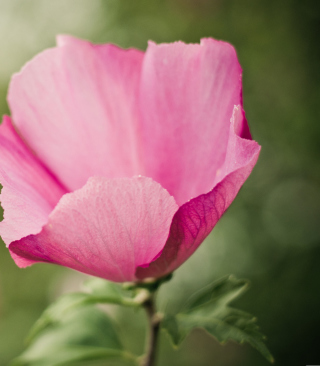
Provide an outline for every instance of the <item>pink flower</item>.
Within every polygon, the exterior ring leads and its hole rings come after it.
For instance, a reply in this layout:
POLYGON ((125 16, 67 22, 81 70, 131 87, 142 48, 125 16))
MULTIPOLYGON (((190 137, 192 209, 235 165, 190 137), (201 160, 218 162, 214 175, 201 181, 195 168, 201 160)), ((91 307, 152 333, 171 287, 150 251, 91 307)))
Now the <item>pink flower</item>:
POLYGON ((11 81, 8 99, 13 118, 5 116, 0 129, 0 181, 2 185, 1 202, 4 209, 4 219, 0 224, 0 233, 17 265, 22 268, 39 261, 53 263, 114 281, 138 280, 147 277, 160 277, 173 271, 189 258, 210 232, 233 200, 257 161, 261 146, 252 141, 242 106, 241 69, 234 49, 229 44, 211 39, 203 39, 200 44, 185 44, 181 42, 157 45, 150 42, 146 53, 134 49, 123 50, 113 45, 96 45, 67 36, 58 37, 58 47, 44 51, 27 64, 11 81))

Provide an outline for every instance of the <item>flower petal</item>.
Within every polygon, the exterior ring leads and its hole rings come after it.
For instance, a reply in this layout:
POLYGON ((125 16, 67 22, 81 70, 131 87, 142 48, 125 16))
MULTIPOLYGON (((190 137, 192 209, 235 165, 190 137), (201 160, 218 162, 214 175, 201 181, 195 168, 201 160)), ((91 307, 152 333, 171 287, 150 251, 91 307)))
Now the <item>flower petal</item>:
POLYGON ((168 190, 170 194, 174 196, 179 205, 183 204, 192 198, 212 190, 217 169, 221 166, 225 158, 229 132, 229 124, 234 105, 241 104, 241 68, 238 62, 235 50, 227 43, 204 38, 200 44, 185 44, 181 42, 157 45, 150 42, 144 59, 141 84, 140 105, 142 125, 141 132, 143 143, 143 158, 146 169, 144 174, 151 177, 168 190))
POLYGON ((109 180, 104 178, 91 178, 85 186, 77 191, 64 195, 50 216, 48 223, 38 235, 33 235, 11 244, 9 249, 16 254, 30 260, 56 263, 65 266, 93 275, 115 281, 127 281, 134 280, 136 267, 151 262, 162 249, 168 237, 170 226, 173 216, 178 208, 172 196, 156 182, 149 178, 141 177, 113 179, 109 180))
POLYGON ((250 174, 258 158, 260 147, 255 141, 244 139, 239 136, 245 130, 246 122, 244 114, 241 106, 236 106, 234 110, 233 116, 231 120, 227 153, 225 161, 215 178, 215 186, 213 190, 206 194, 198 196, 180 207, 173 219, 168 240, 159 258, 152 263, 146 268, 139 267, 136 274, 138 278, 153 277, 159 277, 171 272, 177 268, 190 257, 211 231, 233 200, 241 187, 250 174))
POLYGON ((110 178, 140 174, 136 135, 137 121, 137 104, 138 86, 143 53, 137 50, 123 50, 113 45, 96 45, 70 37, 59 37, 59 47, 44 51, 27 64, 22 71, 14 76, 10 85, 8 99, 16 126, 29 145, 46 165, 62 182, 71 191, 82 187, 90 176, 100 175, 110 178))
POLYGON ((4 219, 0 224, 0 234, 5 243, 9 245, 12 241, 21 239, 22 237, 40 232, 42 227, 47 221, 49 215, 60 198, 66 192, 63 188, 30 151, 23 142, 14 129, 9 117, 4 117, 3 122, 0 127, 0 182, 3 187, 1 193, 1 204, 4 209, 4 219))

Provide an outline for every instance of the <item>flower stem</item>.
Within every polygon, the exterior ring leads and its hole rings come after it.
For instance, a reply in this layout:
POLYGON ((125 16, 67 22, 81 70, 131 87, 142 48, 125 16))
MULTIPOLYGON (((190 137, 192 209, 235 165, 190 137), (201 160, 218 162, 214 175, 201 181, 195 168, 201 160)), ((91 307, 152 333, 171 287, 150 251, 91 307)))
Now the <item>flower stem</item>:
POLYGON ((155 304, 155 300, 153 293, 148 300, 144 302, 143 306, 146 312, 148 318, 149 326, 149 333, 146 339, 146 350, 144 358, 143 358, 141 366, 154 366, 155 363, 157 344, 159 334, 161 318, 160 314, 156 313, 155 304))

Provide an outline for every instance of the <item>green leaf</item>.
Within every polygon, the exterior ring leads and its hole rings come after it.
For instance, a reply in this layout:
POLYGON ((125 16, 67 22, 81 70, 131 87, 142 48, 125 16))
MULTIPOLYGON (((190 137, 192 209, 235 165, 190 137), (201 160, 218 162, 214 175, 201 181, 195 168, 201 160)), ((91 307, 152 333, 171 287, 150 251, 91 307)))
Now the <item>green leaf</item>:
POLYGON ((220 343, 224 343, 229 340, 233 340, 239 343, 248 343, 259 351, 270 362, 274 361, 272 356, 264 343, 265 337, 260 333, 259 328, 256 323, 256 318, 246 312, 229 307, 228 304, 241 295, 248 287, 248 282, 244 280, 238 280, 232 276, 229 276, 217 281, 195 294, 187 303, 183 311, 175 316, 170 315, 166 315, 162 323, 162 327, 167 331, 174 345, 178 346, 192 329, 197 328, 203 328, 212 336, 216 338, 220 343))
POLYGON ((196 293, 190 298, 185 307, 184 312, 189 312, 194 310, 199 307, 206 306, 213 306, 217 307, 222 306, 226 306, 248 289, 249 285, 248 281, 241 279, 236 279, 234 276, 230 275, 216 281, 202 289, 196 293))
POLYGON ((186 336, 188 332, 188 330, 182 328, 179 323, 176 316, 171 315, 167 314, 169 315, 165 315, 161 323, 161 327, 166 330, 169 335, 174 346, 177 347, 179 346, 186 336))
POLYGON ((38 333, 29 348, 19 357, 13 361, 12 366, 50 366, 63 365, 82 361, 119 359, 128 361, 135 362, 135 357, 124 351, 115 329, 110 319, 105 313, 93 306, 87 306, 74 309, 65 313, 62 320, 58 323, 52 324, 38 333))
POLYGON ((133 301, 131 292, 123 291, 120 286, 108 281, 96 278, 88 280, 85 284, 85 286, 91 293, 79 293, 81 292, 67 294, 62 296, 46 309, 33 327, 27 339, 27 343, 30 343, 37 335, 40 332, 51 324, 62 322, 64 316, 70 311, 77 308, 93 304, 101 303, 116 304, 128 306, 139 306, 139 304, 133 301))
POLYGON ((70 293, 62 296, 45 310, 41 316, 34 325, 29 334, 27 340, 28 345, 39 333, 52 324, 61 322, 67 314, 75 308, 83 306, 89 304, 88 299, 88 294, 82 293, 70 293))
POLYGON ((22 357, 18 358, 11 363, 11 366, 60 366, 64 365, 77 364, 86 361, 122 359, 126 361, 130 361, 130 358, 126 357, 124 353, 118 351, 102 348, 82 347, 77 347, 59 350, 47 353, 46 355, 35 356, 31 354, 31 353, 22 357))
POLYGON ((140 307, 142 303, 137 295, 143 290, 136 287, 132 289, 125 289, 124 286, 121 286, 113 282, 108 281, 98 278, 93 278, 85 282, 85 286, 90 292, 90 301, 94 303, 103 303, 116 304, 133 307, 140 307))
POLYGON ((127 292, 123 291, 121 287, 115 283, 98 278, 91 278, 84 283, 85 288, 89 290, 91 297, 103 300, 105 302, 117 304, 121 304, 128 299, 130 300, 131 294, 127 292))

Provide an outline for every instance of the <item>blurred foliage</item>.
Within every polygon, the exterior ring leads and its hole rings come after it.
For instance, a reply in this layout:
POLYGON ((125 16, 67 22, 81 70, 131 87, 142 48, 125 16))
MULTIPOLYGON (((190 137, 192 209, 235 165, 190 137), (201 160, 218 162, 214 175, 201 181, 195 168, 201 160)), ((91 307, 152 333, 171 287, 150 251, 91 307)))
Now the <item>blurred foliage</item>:
POLYGON ((109 318, 106 313, 93 306, 84 306, 71 309, 63 314, 59 320, 59 324, 53 324, 43 331, 35 340, 25 352, 12 363, 12 366, 52 366, 65 365, 80 361, 102 359, 104 360, 121 359, 132 361, 133 357, 126 354, 119 339, 115 328, 112 322, 109 318))
MULTIPOLYGON (((76 292, 68 293, 60 297, 44 311, 31 330, 27 338, 27 349, 9 365, 14 366, 53 366, 75 364, 85 361, 92 362, 97 360, 126 362, 132 365, 140 365, 141 357, 125 350, 118 334, 117 328, 107 313, 94 305, 109 304, 116 304, 142 310, 148 307, 153 314, 153 297, 160 285, 167 281, 163 278, 156 281, 135 284, 131 283, 119 284, 98 278, 93 278, 86 282, 85 288, 90 292, 76 292)), ((231 340, 240 344, 247 343, 258 350, 266 359, 273 363, 273 358, 265 344, 265 336, 261 333, 254 317, 248 313, 230 306, 230 304, 247 290, 249 283, 245 280, 239 280, 232 276, 225 276, 201 290, 196 292, 183 307, 178 314, 162 313, 160 328, 165 330, 170 338, 174 347, 178 347, 193 329, 201 329, 223 344, 231 340)))
MULTIPOLYGON (((208 239, 191 259, 179 269, 170 283, 164 285, 160 292, 159 306, 178 309, 194 291, 223 275, 231 273, 251 280, 252 288, 236 305, 258 316, 263 333, 268 335, 268 345, 279 366, 319 364, 320 296, 319 292, 320 274, 320 175, 319 114, 320 80, 318 35, 320 26, 320 3, 315 0, 262 0, 258 1, 214 0, 54 0, 0 0, 0 113, 8 113, 5 97, 11 74, 38 52, 53 45, 56 33, 68 33, 97 42, 113 42, 125 47, 146 48, 148 38, 158 42, 169 42, 180 39, 186 42, 198 42, 201 37, 212 37, 228 41, 236 47, 243 70, 245 108, 253 136, 262 146, 261 156, 255 170, 231 207, 208 239)), ((71 271, 43 264, 22 270, 15 266, 3 244, 0 250, 0 365, 4 365, 23 350, 23 338, 46 305, 60 292, 75 290, 81 280, 71 271)), ((168 336, 162 334, 158 365, 239 366, 269 365, 257 352, 248 347, 228 343, 225 348, 213 343, 206 334, 195 330, 178 351, 171 351, 168 336)), ((143 346, 144 317, 131 309, 119 310, 114 306, 109 310, 117 320, 126 346, 139 354, 143 346)))

